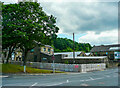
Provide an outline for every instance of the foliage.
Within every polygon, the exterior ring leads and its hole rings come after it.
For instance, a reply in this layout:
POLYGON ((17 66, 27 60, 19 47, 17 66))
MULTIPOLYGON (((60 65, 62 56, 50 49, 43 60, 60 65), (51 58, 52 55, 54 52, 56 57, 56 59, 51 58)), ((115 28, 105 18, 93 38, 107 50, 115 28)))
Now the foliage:
MULTIPOLYGON (((56 19, 53 15, 49 16, 45 13, 39 3, 35 2, 21 2, 17 4, 9 4, 1 6, 3 7, 2 13, 3 19, 3 25, 2 23, 3 29, 2 33, 3 35, 3 49, 8 49, 10 53, 9 58, 11 55, 11 54, 16 47, 21 47, 21 48, 23 51, 25 58, 26 58, 27 52, 33 48, 38 44, 51 44, 52 42, 52 37, 55 36, 59 29, 55 24, 56 23, 56 19), (15 47, 13 48, 11 50, 11 47, 15 47)), ((26 60, 26 59, 24 59, 24 63, 26 60)))
MULTIPOLYGON (((53 43, 55 51, 56 52, 72 52, 73 50, 73 41, 71 39, 63 38, 56 38, 55 40, 54 38, 54 43, 53 43)), ((75 42, 75 51, 82 51, 89 52, 91 49, 92 48, 90 44, 88 43, 81 43, 75 42)))
POLYGON ((65 64, 69 64, 68 60, 65 60, 65 64))

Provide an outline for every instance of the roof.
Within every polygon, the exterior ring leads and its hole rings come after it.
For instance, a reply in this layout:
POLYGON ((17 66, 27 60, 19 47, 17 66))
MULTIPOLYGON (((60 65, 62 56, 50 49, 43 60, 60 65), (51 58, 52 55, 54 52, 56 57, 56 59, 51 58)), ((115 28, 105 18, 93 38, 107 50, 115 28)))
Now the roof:
MULTIPOLYGON (((54 53, 54 55, 65 54, 63 55, 68 55, 68 57, 73 57, 73 52, 61 52, 59 53, 54 53)), ((75 52, 75 57, 77 57, 77 55, 81 53, 80 50, 79 52, 75 52)))
POLYGON ((120 47, 112 47, 108 50, 120 50, 120 47))
POLYGON ((54 48, 49 45, 43 45, 46 47, 52 48, 54 48))
MULTIPOLYGON (((103 59, 108 57, 106 56, 93 56, 87 57, 83 56, 85 57, 75 57, 75 59, 103 59)), ((73 59, 73 57, 65 57, 62 59, 73 59)))
POLYGON ((90 55, 92 53, 85 53, 86 55, 90 55))
POLYGON ((107 45, 95 46, 91 49, 91 52, 97 52, 106 51, 119 50, 117 47, 120 47, 120 44, 115 44, 113 45, 107 45), (115 47, 114 48, 114 49, 111 48, 115 47))

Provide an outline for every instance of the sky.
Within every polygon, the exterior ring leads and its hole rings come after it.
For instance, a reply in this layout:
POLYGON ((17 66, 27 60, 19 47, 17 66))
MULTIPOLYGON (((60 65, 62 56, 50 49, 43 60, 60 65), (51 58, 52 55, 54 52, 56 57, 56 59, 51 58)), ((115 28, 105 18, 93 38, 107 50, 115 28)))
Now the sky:
MULTIPOLYGON (((75 41, 79 42, 80 43, 89 43, 92 45, 100 45, 105 44, 103 45, 113 44, 117 44, 118 42, 118 0, 114 0, 114 3, 113 0, 105 0, 84 0, 84 2, 80 0, 56 0, 58 1, 52 0, 38 0, 38 1, 43 8, 43 9, 48 15, 52 15, 51 14, 57 18, 57 22, 56 25, 60 28, 59 33, 57 33, 58 37, 72 39, 72 34, 75 33, 75 41)), ((16 0, 0 0, 8 4, 9 3, 15 3, 18 1, 16 0)))

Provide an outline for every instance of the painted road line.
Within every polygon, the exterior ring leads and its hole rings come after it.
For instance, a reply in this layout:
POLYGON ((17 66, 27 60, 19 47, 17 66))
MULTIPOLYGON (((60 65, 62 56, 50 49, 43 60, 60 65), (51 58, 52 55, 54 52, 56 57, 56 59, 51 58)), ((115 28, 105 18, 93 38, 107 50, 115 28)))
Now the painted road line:
POLYGON ((9 76, 1 76, 0 77, 1 78, 3 78, 4 77, 4 78, 9 76))
MULTIPOLYGON (((46 86, 54 86, 64 84, 62 83, 55 83, 57 84, 45 85, 46 86)), ((65 82, 64 81, 64 83, 65 83, 65 82)))
POLYGON ((34 84, 30 86, 32 87, 38 84, 39 83, 34 83, 34 84))
POLYGON ((103 79, 103 77, 98 78, 94 78, 94 80, 92 77, 88 77, 91 79, 87 79, 84 81, 91 81, 96 80, 103 79))
POLYGON ((92 80, 95 80, 91 77, 88 77, 92 80))
POLYGON ((67 80, 67 83, 69 83, 69 80, 67 80))
POLYGON ((87 84, 81 84, 81 86, 90 86, 87 84))

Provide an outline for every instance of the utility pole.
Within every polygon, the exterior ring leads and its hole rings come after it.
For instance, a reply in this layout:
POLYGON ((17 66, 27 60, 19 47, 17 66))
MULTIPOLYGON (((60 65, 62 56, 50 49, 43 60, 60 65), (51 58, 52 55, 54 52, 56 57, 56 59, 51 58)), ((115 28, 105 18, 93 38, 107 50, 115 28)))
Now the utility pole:
POLYGON ((73 34, 73 65, 75 62, 75 48, 74 37, 74 32, 73 34))

